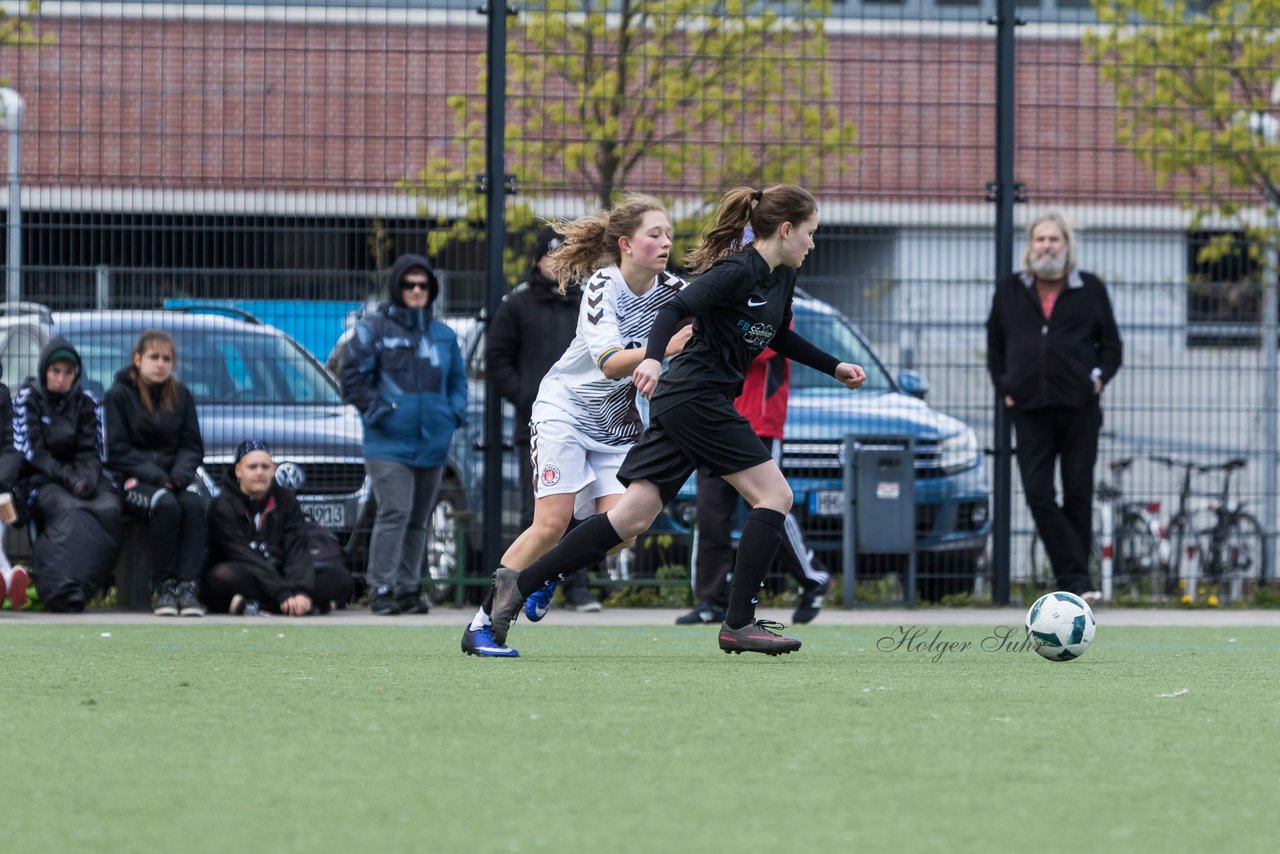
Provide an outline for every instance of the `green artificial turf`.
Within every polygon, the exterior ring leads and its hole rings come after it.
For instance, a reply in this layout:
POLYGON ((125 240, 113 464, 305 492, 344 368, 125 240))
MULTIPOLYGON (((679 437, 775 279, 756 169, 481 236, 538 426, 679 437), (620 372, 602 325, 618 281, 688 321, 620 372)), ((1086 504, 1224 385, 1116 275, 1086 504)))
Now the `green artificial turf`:
POLYGON ((789 657, 725 656, 708 627, 515 627, 520 660, 480 660, 460 655, 456 628, 352 627, 246 621, 243 625, 0 626, 0 710, 6 730, 0 772, 0 851, 308 851, 521 852, 936 851, 1273 851, 1280 628, 1109 629, 1103 621, 1092 649, 1076 663, 1050 664, 1029 651, 991 651, 991 628, 929 628, 907 649, 895 627, 800 627, 805 649, 789 657))

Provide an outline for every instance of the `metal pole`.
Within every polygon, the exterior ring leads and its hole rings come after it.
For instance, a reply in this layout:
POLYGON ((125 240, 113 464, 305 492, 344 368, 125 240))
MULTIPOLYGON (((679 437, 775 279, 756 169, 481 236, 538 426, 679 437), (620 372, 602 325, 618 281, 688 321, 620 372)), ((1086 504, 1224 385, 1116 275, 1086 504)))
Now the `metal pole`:
POLYGON ((0 109, 8 136, 8 201, 6 279, 6 299, 10 302, 21 301, 22 231, 20 196, 21 127, 25 105, 24 100, 16 90, 0 87, 0 109))
MULTIPOLYGON (((1263 516, 1264 548, 1262 572, 1275 577, 1275 546, 1277 519, 1277 467, 1280 463, 1277 408, 1278 396, 1277 384, 1280 380, 1280 368, 1277 349, 1280 326, 1277 292, 1280 270, 1276 241, 1280 239, 1280 234, 1277 230, 1277 200, 1274 195, 1268 194, 1267 211, 1270 245, 1263 289, 1263 340, 1264 362, 1263 403, 1264 427, 1263 486, 1263 516)), ((1264 575, 1259 581, 1268 580, 1264 575)))
MULTIPOLYGON (((996 49, 997 97, 996 130, 996 177, 995 197, 996 207, 995 274, 997 283, 1012 274, 1013 244, 1013 215, 1015 199, 1014 166, 1015 143, 1014 132, 1015 108, 1014 98, 1015 80, 1015 27, 1022 23, 1015 14, 1016 0, 998 0, 996 17, 993 22, 997 28, 996 49)), ((992 595, 994 605, 1008 605, 1010 597, 1011 553, 1012 461, 1011 426, 1003 403, 997 394, 994 409, 993 524, 992 560, 993 578, 992 595)))
MULTIPOLYGON (((486 295, 486 318, 493 318, 505 291, 504 257, 505 237, 505 205, 506 179, 504 153, 505 145, 505 123, 507 15, 514 13, 507 8, 505 0, 491 1, 479 10, 487 16, 486 169, 485 173, 488 277, 486 295)), ((501 396, 491 377, 487 382, 484 414, 485 476, 483 558, 485 571, 495 569, 502 554, 503 442, 501 396)))

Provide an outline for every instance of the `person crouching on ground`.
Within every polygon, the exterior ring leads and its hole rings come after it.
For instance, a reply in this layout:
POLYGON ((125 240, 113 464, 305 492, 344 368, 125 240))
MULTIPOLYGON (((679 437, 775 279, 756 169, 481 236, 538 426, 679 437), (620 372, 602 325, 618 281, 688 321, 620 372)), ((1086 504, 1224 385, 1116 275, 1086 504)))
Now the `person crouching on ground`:
POLYGON ((215 612, 251 615, 260 611, 273 611, 289 616, 305 616, 316 610, 327 613, 333 602, 348 602, 353 592, 353 579, 348 571, 315 566, 311 557, 306 519, 293 491, 275 483, 276 466, 266 443, 249 439, 237 448, 234 468, 228 473, 223 491, 212 503, 207 518, 210 537, 209 566, 205 579, 205 597, 215 612))
POLYGON ((14 401, 14 444, 25 460, 23 483, 16 491, 30 510, 39 533, 32 547, 33 577, 45 610, 57 612, 79 612, 104 587, 119 553, 121 511, 119 497, 103 473, 100 424, 97 401, 81 387, 81 359, 75 348, 65 339, 55 337, 45 346, 39 361, 38 376, 28 379, 14 401))

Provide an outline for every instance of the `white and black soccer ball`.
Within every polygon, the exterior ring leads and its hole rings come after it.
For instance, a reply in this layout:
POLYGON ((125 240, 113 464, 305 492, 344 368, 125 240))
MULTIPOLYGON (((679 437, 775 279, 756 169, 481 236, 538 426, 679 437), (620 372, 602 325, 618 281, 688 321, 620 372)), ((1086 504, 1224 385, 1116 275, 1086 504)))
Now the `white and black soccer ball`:
POLYGON ((1028 639, 1033 643, 1035 651, 1044 658, 1053 661, 1070 661, 1078 658, 1086 652, 1093 640, 1096 630, 1096 621, 1090 605, 1074 593, 1057 591, 1045 594, 1035 601, 1028 611, 1025 622, 1028 639))

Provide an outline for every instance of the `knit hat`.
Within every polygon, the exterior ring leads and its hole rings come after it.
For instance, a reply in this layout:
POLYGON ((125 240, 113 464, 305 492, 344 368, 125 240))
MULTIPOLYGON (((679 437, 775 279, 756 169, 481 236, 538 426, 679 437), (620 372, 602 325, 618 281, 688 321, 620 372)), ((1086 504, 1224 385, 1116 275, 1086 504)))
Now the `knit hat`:
POLYGON ((541 259, 564 243, 564 237, 548 224, 542 228, 538 233, 532 255, 532 264, 536 265, 541 259))
POLYGON ((272 452, 269 446, 265 441, 254 439, 249 439, 241 443, 237 448, 234 455, 234 463, 238 463, 243 457, 252 452, 257 451, 262 451, 266 453, 270 456, 272 452))
POLYGON ((80 367, 80 358, 78 354, 73 348, 66 347, 56 349, 51 353, 45 363, 51 365, 57 362, 62 361, 70 362, 75 365, 77 369, 80 367))

